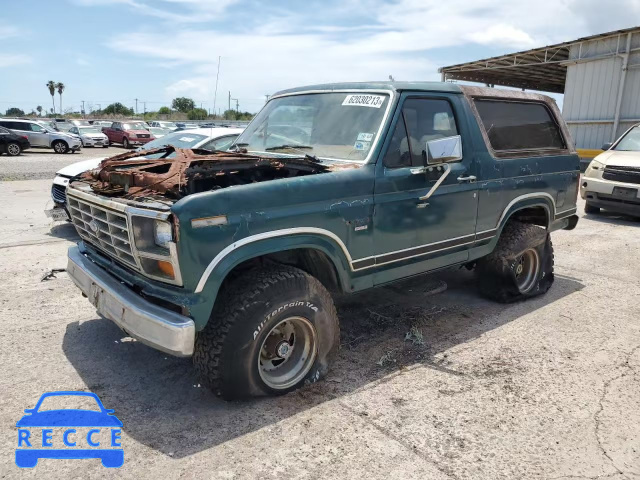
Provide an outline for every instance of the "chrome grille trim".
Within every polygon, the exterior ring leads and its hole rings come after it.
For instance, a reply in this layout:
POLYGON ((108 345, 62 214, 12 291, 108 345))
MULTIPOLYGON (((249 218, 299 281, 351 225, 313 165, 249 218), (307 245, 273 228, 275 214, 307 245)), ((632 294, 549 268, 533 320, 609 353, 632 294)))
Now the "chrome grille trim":
POLYGON ((66 202, 66 187, 62 185, 54 184, 53 183, 51 192, 53 198, 55 202, 63 204, 66 202))
POLYGON ((67 194, 67 206, 73 223, 81 238, 108 255, 135 269, 140 271, 132 243, 128 219, 125 213, 86 200, 72 194, 67 194))

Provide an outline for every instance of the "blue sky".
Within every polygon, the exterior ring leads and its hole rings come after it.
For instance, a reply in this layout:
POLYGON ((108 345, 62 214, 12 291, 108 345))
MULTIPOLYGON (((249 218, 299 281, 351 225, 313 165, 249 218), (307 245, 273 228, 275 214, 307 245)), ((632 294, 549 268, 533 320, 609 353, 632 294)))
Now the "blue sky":
POLYGON ((53 105, 45 85, 48 80, 62 81, 67 87, 63 95, 63 108, 78 110, 83 99, 87 109, 119 101, 133 108, 138 97, 138 110, 155 110, 177 96, 188 96, 212 110, 218 57, 222 56, 216 108, 226 108, 228 91, 239 100, 240 109, 255 112, 264 104, 265 95, 288 87, 332 81, 386 80, 390 74, 397 80, 439 80, 438 67, 632 26, 640 19, 640 0, 509 0, 385 0, 309 0, 301 1, 211 0, 34 0, 3 2, 0 29, 0 111, 15 106, 29 111, 40 104, 48 110, 53 105))

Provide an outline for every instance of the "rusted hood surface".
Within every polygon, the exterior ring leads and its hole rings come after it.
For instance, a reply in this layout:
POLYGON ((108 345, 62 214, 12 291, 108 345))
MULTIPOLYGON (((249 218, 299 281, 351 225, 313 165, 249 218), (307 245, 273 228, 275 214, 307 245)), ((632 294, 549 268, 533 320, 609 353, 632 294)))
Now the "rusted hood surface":
MULTIPOLYGON (((265 157, 242 153, 197 151, 167 146, 139 152, 129 152, 103 160, 97 168, 82 174, 81 179, 90 184, 93 191, 102 195, 129 198, 158 195, 179 199, 190 194, 231 186, 297 176, 315 174, 331 171, 337 168, 325 165, 311 157, 265 157), (153 159, 143 158, 155 154, 164 154, 161 158, 153 159), (174 158, 165 158, 174 152, 174 158)), ((345 165, 338 168, 354 168, 354 166, 345 165)))

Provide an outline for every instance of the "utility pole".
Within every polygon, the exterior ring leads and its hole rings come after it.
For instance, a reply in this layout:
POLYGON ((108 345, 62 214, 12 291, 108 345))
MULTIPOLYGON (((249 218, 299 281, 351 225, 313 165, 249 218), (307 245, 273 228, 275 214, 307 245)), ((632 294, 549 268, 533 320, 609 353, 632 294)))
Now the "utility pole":
POLYGON ((137 108, 138 110, 138 100, 139 99, 135 98, 136 105, 135 106, 135 112, 136 116, 138 112, 137 108))
POLYGON ((229 90, 228 99, 228 110, 231 110, 231 93, 229 90))
POLYGON ((82 113, 84 119, 85 117, 85 105, 84 107, 85 101, 83 100, 81 100, 82 104, 82 113))
POLYGON ((235 99, 236 103, 236 112, 238 115, 239 111, 239 104, 238 99, 235 99))
POLYGON ((265 94, 265 103, 267 103, 269 99, 270 95, 269 94, 265 94))
POLYGON ((214 116, 215 114, 216 106, 217 92, 219 75, 221 59, 221 56, 219 56, 218 63, 215 88, 214 95, 213 108, 214 116))
POLYGON ((147 114, 146 106, 146 102, 147 101, 143 102, 144 111, 143 118, 146 119, 146 112, 147 114))

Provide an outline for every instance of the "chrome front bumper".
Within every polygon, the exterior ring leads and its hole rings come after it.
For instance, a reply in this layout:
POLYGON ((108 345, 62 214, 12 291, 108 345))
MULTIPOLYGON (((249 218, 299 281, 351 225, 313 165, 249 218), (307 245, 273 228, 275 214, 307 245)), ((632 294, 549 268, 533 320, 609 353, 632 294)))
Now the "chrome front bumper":
POLYGON ((195 338, 195 325, 192 319, 151 303, 131 290, 85 256, 75 246, 69 248, 67 272, 75 283, 96 308, 98 313, 111 320, 130 336, 154 348, 176 356, 189 356, 193 354, 195 338))

